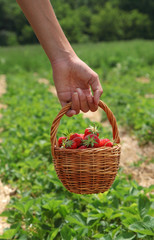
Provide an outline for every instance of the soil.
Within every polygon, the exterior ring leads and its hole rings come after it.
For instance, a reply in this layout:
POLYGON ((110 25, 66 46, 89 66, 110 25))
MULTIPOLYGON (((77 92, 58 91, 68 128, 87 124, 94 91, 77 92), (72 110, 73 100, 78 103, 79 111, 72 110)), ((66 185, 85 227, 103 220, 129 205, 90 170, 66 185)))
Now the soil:
MULTIPOLYGON (((7 204, 9 203, 10 199, 10 192, 12 192, 12 189, 7 186, 4 186, 0 180, 0 214, 4 211, 7 204)), ((0 97, 1 99, 2 95, 6 93, 6 79, 5 75, 0 75, 0 97)), ((5 217, 0 217, 0 234, 2 234, 4 229, 5 228, 9 228, 10 225, 6 222, 7 218, 5 217)), ((4 108, 8 107, 7 106, 1 103, 0 104, 0 109, 4 108)), ((3 130, 3 128, 0 128, 0 134, 3 130)), ((2 143, 2 139, 0 139, 0 144, 2 143)), ((0 118, 2 118, 2 114, 0 114, 0 118)))
MULTIPOLYGON (((9 187, 8 186, 4 186, 2 182, 0 180, 0 214, 4 211, 6 207, 10 200, 10 196, 13 190, 9 187)), ((10 224, 7 223, 7 217, 0 217, 0 235, 4 233, 3 232, 5 228, 9 228, 10 224)))

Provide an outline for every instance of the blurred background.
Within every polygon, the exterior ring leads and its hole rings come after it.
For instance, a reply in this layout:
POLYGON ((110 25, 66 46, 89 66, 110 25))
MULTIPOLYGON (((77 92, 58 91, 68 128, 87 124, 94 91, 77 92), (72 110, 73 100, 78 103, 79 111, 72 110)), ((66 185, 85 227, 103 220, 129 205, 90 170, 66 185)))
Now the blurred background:
MULTIPOLYGON (((101 98, 109 107, 116 117, 120 134, 122 149, 119 171, 111 188, 106 193, 95 195, 81 196, 68 192, 57 177, 52 160, 51 152, 50 133, 51 124, 61 108, 55 91, 51 65, 45 53, 40 45, 32 29, 15 0, 0 0, 0 239, 38 240, 95 240, 153 240, 154 234, 154 194, 154 116, 153 112, 154 104, 154 0, 147 0, 55 0, 51 1, 59 21, 66 35, 78 56, 92 68, 98 75, 104 91, 101 98)), ((70 118, 64 116, 59 127, 57 137, 61 136, 67 131, 83 133, 86 128, 93 123, 91 118, 85 118, 83 114, 79 114, 70 118)), ((93 114, 100 130, 100 137, 112 139, 112 130, 104 111, 98 111, 93 114)))
MULTIPOLYGON (((60 0, 51 1, 57 16, 64 31, 69 40, 73 43, 82 43, 92 41, 101 41, 126 40, 139 38, 146 39, 154 39, 154 0, 134 0, 96 0, 66 0, 68 1, 60 0)), ((32 29, 15 0, 0 0, 0 46, 8 45, 29 44, 37 43, 37 39, 32 29)))

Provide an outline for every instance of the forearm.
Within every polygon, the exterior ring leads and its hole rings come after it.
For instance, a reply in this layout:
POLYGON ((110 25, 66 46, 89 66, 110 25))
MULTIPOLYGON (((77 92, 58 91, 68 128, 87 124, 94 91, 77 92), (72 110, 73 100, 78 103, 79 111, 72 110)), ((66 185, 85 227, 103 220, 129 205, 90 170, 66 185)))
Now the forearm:
POLYGON ((49 0, 17 0, 17 2, 21 8, 24 14, 28 20, 32 27, 40 43, 44 49, 51 63, 53 63, 62 59, 62 60, 69 57, 74 56, 75 54, 70 44, 64 34, 56 17, 53 9, 51 5, 49 0))

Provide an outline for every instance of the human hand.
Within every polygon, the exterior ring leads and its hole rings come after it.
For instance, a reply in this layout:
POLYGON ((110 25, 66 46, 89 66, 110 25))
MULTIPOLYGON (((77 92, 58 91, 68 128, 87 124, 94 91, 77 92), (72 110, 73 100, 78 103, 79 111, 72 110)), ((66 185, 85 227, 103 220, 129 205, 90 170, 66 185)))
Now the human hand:
POLYGON ((59 100, 63 108, 68 102, 72 102, 72 104, 71 109, 65 114, 70 117, 80 112, 80 110, 84 112, 88 112, 89 110, 93 111, 93 112, 97 110, 100 97, 103 92, 98 76, 89 66, 76 56, 74 56, 68 59, 62 59, 56 62, 52 63, 53 75, 53 77, 59 100))
POLYGON ((74 114, 78 114, 81 109, 84 112, 93 111, 97 111, 99 99, 103 91, 100 83, 97 74, 82 61, 78 58, 71 46, 64 33, 57 19, 51 4, 49 0, 40 1, 30 0, 17 0, 18 3, 32 27, 36 35, 48 57, 51 63, 53 71, 53 76, 58 97, 62 106, 65 106, 68 102, 72 102, 71 109, 67 112, 66 116, 73 116, 74 114))

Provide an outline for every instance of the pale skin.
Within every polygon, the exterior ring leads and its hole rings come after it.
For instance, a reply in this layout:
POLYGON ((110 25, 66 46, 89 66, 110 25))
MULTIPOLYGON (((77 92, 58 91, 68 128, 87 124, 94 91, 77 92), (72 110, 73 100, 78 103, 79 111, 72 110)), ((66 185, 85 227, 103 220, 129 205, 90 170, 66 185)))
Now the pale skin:
POLYGON ((31 25, 39 41, 47 55, 51 63, 53 74, 53 78, 59 100, 62 106, 65 106, 68 102, 72 102, 71 109, 65 114, 69 117, 79 113, 80 111, 87 112, 90 110, 94 112, 97 110, 99 101, 101 96, 103 92, 99 79, 98 75, 85 63, 77 56, 66 37, 57 19, 51 4, 49 0, 16 0, 31 25))

